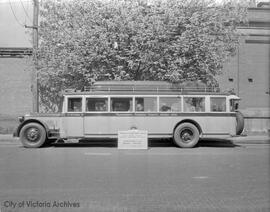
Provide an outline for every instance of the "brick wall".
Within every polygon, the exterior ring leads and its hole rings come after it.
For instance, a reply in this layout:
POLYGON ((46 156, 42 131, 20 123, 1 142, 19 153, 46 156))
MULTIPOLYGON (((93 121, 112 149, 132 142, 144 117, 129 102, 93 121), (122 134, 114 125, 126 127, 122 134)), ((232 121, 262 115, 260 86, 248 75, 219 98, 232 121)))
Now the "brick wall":
POLYGON ((222 75, 218 77, 221 89, 225 90, 233 88, 237 95, 242 99, 240 103, 240 108, 246 111, 249 109, 253 111, 257 110, 257 114, 261 113, 264 114, 267 109, 269 114, 270 100, 269 90, 270 78, 270 27, 270 8, 248 8, 248 14, 249 26, 238 28, 238 31, 243 35, 236 56, 232 58, 225 64, 222 75))
POLYGON ((224 90, 233 88, 236 94, 240 96, 242 100, 240 105, 242 109, 258 107, 256 108, 269 108, 270 105, 269 100, 269 84, 270 52, 270 44, 254 43, 246 43, 246 40, 244 40, 239 48, 238 54, 227 63, 224 67, 222 75, 218 77, 220 84, 221 89, 224 90))
POLYGON ((239 81, 239 94, 243 99, 242 103, 246 107, 269 107, 269 94, 267 93, 269 90, 269 56, 270 44, 258 44, 254 43, 252 44, 245 44, 240 50, 239 56, 240 58, 239 66, 240 70, 239 81))
POLYGON ((29 64, 28 59, 24 58, 0 58, 0 133, 9 133, 13 130, 16 125, 17 120, 17 116, 25 114, 30 112, 32 107, 31 86, 31 77, 29 69, 29 64))
MULTIPOLYGON (((226 90, 234 89, 235 93, 241 98, 240 105, 240 109, 246 118, 245 119, 245 132, 248 133, 256 132, 263 133, 267 133, 270 128, 270 97, 269 93, 270 79, 270 41, 269 43, 270 35, 264 32, 261 36, 248 35, 243 37, 236 56, 232 58, 224 65, 223 74, 218 77, 221 89, 226 90)), ((258 30, 250 29, 254 33, 258 33, 258 30)))

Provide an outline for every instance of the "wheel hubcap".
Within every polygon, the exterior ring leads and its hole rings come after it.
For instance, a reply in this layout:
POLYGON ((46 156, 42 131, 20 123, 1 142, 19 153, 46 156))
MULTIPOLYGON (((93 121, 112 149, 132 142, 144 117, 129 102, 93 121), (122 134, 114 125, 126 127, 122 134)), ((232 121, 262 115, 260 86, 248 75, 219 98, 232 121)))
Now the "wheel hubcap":
POLYGON ((192 131, 188 129, 184 129, 180 134, 180 136, 183 142, 188 143, 191 141, 192 141, 193 137, 193 132, 192 131))
POLYGON ((38 140, 39 136, 40 136, 39 131, 37 128, 31 128, 27 130, 26 135, 27 139, 32 142, 34 142, 38 140))

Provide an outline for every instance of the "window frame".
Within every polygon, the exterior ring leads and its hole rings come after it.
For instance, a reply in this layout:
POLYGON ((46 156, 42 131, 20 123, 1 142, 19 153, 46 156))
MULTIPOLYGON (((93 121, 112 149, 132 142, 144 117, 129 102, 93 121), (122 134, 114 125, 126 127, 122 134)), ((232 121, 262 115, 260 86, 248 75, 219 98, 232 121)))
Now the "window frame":
MULTIPOLYGON (((173 113, 203 113, 207 112, 212 113, 222 113, 235 112, 231 111, 230 98, 226 95, 187 95, 174 95, 164 94, 166 95, 153 94, 147 95, 149 94, 138 95, 140 94, 128 95, 84 95, 66 95, 64 99, 63 112, 68 113, 94 113, 98 114, 103 113, 141 113, 139 114, 156 113, 164 114, 173 113), (181 102, 181 111, 160 111, 160 98, 179 98, 181 102), (156 99, 156 111, 136 111, 136 98, 147 98, 147 97, 156 99), (87 103, 87 98, 96 98, 107 99, 107 111, 86 111, 87 103), (112 98, 130 98, 132 101, 132 110, 128 111, 112 111, 111 102, 112 104, 112 98), (185 98, 204 98, 204 111, 185 111, 185 98), (225 98, 225 111, 211 111, 211 98, 225 98), (68 111, 68 107, 69 99, 77 99, 81 99, 82 106, 80 111, 68 111)), ((235 99, 238 100, 240 99, 235 99)))

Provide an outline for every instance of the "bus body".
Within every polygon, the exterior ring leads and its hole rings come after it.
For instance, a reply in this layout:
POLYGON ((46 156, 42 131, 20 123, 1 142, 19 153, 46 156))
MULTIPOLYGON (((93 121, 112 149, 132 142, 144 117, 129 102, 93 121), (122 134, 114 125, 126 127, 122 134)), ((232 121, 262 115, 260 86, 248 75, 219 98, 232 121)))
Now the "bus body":
POLYGON ((195 146, 200 138, 206 138, 211 137, 222 138, 232 136, 237 134, 237 113, 236 111, 239 98, 230 94, 210 91, 206 88, 187 89, 183 88, 175 87, 168 83, 148 82, 105 82, 93 84, 95 85, 82 91, 68 90, 64 93, 62 113, 53 114, 32 114, 21 117, 21 123, 15 132, 15 136, 19 136, 25 147, 39 147, 46 142, 39 142, 40 140, 63 139, 117 138, 118 131, 133 130, 147 130, 149 138, 173 138, 177 145, 181 147, 191 147, 195 146), (40 135, 45 132, 45 137, 40 135))

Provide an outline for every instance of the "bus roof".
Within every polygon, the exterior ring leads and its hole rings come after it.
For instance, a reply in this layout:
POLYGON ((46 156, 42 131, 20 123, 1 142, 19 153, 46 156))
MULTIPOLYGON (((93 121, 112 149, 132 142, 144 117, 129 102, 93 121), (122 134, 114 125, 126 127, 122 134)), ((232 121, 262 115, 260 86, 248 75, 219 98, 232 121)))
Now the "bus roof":
POLYGON ((219 87, 208 87, 203 84, 198 84, 192 87, 177 83, 172 83, 161 81, 99 81, 90 86, 85 86, 83 90, 67 89, 64 91, 64 95, 123 95, 158 95, 156 94, 165 95, 178 95, 182 94, 182 95, 186 94, 199 95, 231 95, 228 93, 221 93, 219 87))

